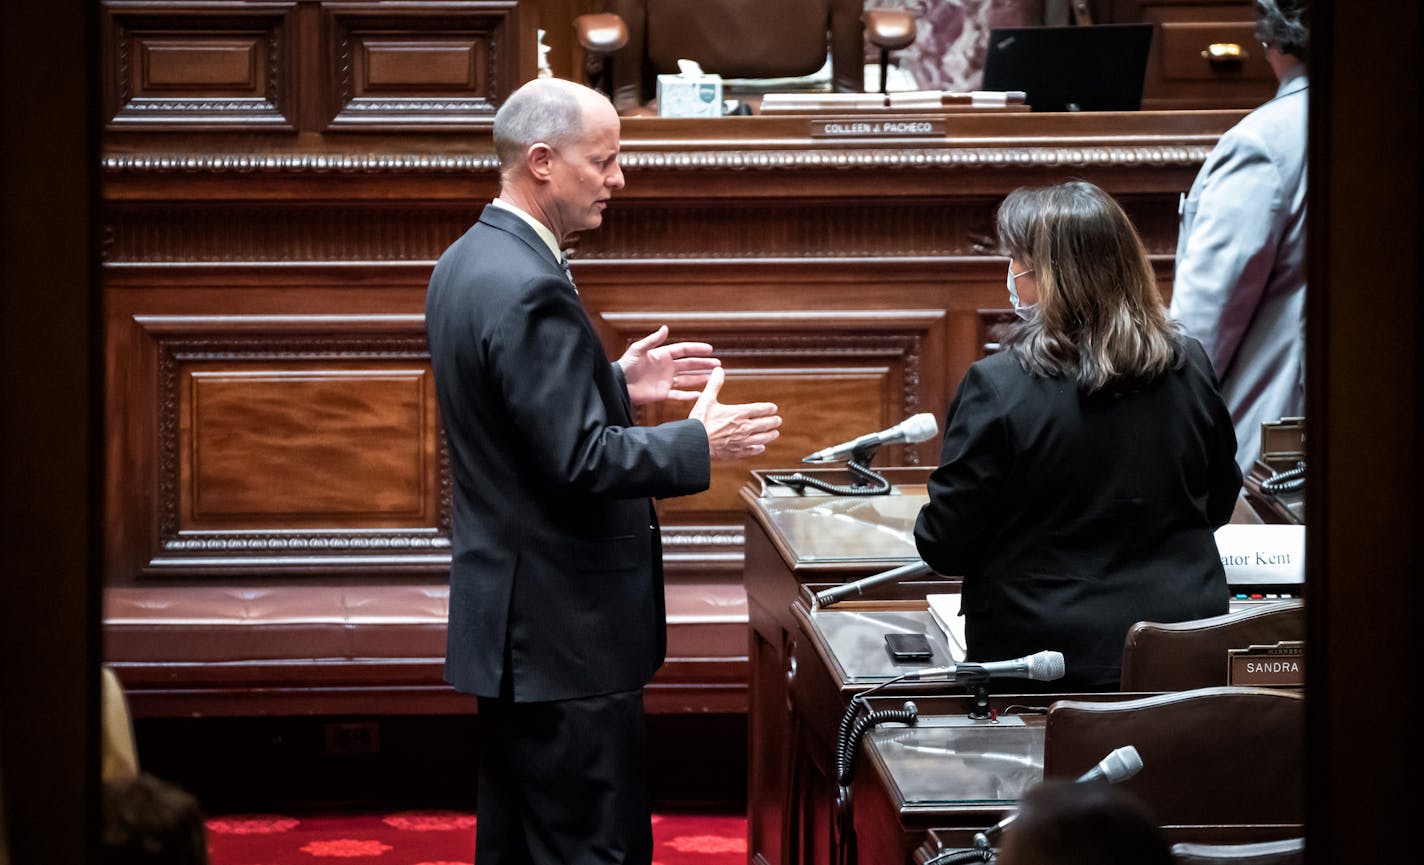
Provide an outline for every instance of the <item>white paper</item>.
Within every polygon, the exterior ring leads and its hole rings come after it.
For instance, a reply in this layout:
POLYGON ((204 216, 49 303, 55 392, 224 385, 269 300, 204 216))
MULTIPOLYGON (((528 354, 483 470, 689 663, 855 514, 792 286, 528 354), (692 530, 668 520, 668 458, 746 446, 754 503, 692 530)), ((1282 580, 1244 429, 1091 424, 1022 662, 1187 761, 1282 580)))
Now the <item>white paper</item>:
POLYGON ((960 614, 961 594, 932 594, 925 596, 933 620, 943 633, 951 654, 951 660, 957 663, 964 660, 965 648, 964 617, 960 614))
POLYGON ((1251 524, 1226 524, 1215 532, 1216 542, 1229 585, 1298 585, 1304 583, 1304 527, 1299 525, 1251 524))

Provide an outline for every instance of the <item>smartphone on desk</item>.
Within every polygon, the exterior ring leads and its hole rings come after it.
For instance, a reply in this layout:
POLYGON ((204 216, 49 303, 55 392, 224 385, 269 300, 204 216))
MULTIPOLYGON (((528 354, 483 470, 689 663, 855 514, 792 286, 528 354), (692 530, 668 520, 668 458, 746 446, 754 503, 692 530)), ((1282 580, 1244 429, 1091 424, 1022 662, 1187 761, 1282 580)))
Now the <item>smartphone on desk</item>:
POLYGON ((920 633, 886 633, 885 638, 886 648, 893 660, 897 663, 905 663, 928 662, 932 658, 933 650, 926 636, 920 633))

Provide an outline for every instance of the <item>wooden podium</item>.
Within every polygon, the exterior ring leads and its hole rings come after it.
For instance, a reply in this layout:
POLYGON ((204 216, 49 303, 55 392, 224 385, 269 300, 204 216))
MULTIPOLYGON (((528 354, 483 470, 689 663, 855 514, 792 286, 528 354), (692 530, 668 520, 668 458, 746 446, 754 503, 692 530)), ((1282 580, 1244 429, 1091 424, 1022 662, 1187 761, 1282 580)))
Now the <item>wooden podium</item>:
MULTIPOLYGON (((749 855, 751 862, 781 865, 804 861, 801 836, 822 834, 805 828, 796 804, 800 798, 793 784, 799 719, 793 697, 800 659, 805 657, 803 627, 792 607, 807 585, 839 584, 919 560, 913 541, 913 524, 927 497, 925 484, 930 468, 893 468, 880 471, 894 484, 890 495, 870 497, 834 496, 811 490, 804 494, 769 481, 767 477, 796 471, 755 471, 739 493, 747 509, 745 540, 745 579, 749 605, 749 776, 748 809, 749 855)), ((844 468, 815 468, 801 473, 837 484, 850 483, 844 468)), ((952 590, 941 580, 940 591, 952 590)))

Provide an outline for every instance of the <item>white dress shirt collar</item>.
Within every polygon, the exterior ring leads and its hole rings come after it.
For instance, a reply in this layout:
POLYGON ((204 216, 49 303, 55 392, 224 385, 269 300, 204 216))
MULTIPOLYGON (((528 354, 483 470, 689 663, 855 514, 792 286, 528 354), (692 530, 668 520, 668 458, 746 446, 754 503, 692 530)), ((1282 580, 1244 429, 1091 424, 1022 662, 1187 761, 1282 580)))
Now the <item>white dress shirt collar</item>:
POLYGON ((490 204, 513 213, 528 223, 549 248, 558 262, 563 263, 565 259, 559 246, 558 240, 550 229, 534 217, 519 207, 500 198, 496 198, 490 204))

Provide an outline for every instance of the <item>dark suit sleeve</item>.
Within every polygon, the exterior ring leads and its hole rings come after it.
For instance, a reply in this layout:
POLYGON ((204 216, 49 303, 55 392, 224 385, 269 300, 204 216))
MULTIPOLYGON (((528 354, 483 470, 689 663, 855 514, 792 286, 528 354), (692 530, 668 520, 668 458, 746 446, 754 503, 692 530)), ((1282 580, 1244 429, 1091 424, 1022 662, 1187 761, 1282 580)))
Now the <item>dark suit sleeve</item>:
POLYGON ((519 431, 535 471, 553 487, 584 494, 629 498, 685 495, 706 489, 711 479, 706 431, 698 420, 684 420, 648 427, 617 424, 609 409, 627 399, 624 384, 604 365, 609 363, 568 286, 553 276, 537 276, 497 324, 489 346, 489 365, 497 380, 513 425, 519 431))
POLYGON ((922 558, 940 574, 963 574, 981 549, 983 539, 1012 463, 1012 450, 1001 403, 990 379, 976 364, 969 369, 950 408, 942 448, 941 465, 928 480, 929 501, 921 510, 915 528, 916 545, 922 558))

